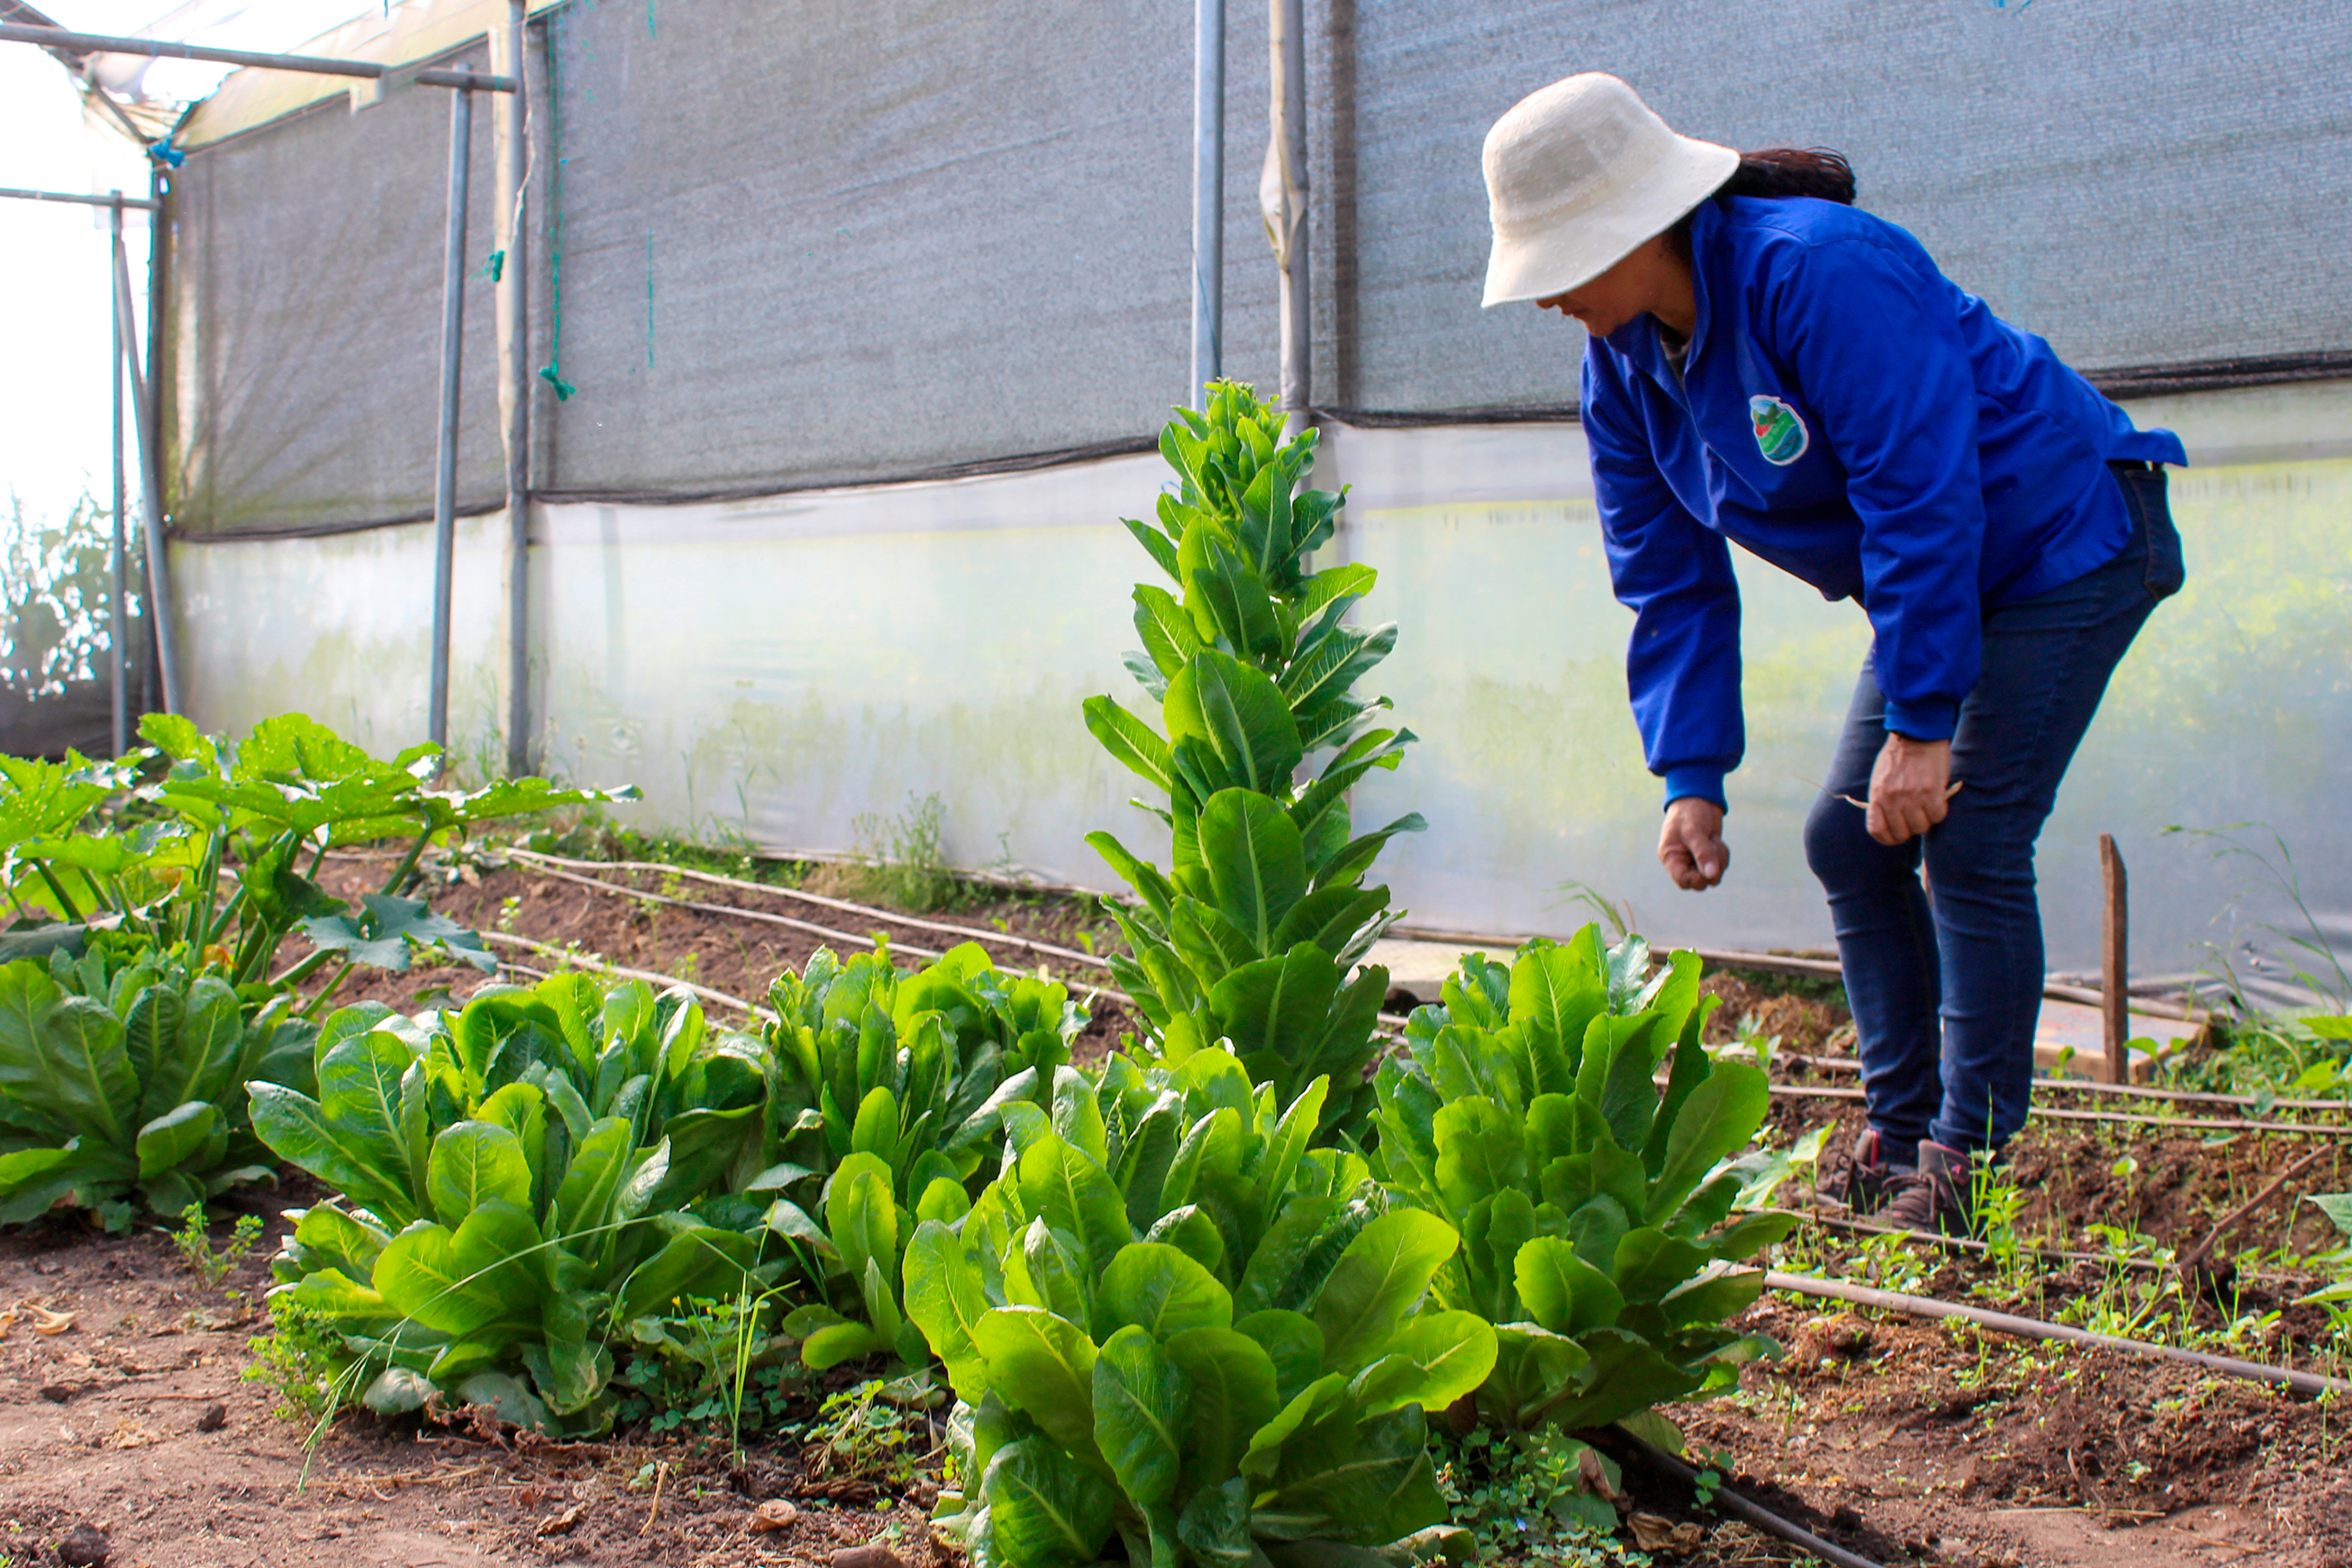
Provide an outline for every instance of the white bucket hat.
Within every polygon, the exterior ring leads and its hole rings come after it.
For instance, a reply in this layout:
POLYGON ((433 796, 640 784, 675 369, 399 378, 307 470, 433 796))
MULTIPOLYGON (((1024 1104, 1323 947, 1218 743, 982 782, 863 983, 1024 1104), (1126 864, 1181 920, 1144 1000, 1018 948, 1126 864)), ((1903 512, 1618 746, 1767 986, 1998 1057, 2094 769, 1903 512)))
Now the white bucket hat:
POLYGON ((1676 134, 1619 78, 1585 72, 1551 84, 1526 97, 1496 122, 1485 141, 1483 158, 1494 235, 1483 306, 1541 299, 1576 288, 1604 272, 1646 240, 1668 229, 1727 181, 1740 162, 1735 150, 1676 134))

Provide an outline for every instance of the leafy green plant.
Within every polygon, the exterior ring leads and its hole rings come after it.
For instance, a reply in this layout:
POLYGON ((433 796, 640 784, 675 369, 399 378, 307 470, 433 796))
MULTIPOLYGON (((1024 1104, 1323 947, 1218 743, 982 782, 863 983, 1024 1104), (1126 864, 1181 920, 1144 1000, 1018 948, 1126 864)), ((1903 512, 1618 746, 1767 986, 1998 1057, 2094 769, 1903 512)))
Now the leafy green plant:
POLYGON ((1286 1106, 1229 1052, 1211 1047, 1157 1075, 1129 1066, 1094 1091, 1075 1073, 1057 1074, 1051 1107, 1008 1105, 1006 1168, 960 1221, 924 1220, 908 1248, 908 1308, 961 1397, 949 1436, 961 1489, 942 1492, 940 1515, 981 1566, 1089 1563, 1116 1535, 1131 1563, 1240 1564, 1261 1542, 1389 1542, 1443 1520, 1423 1415, 1477 1385, 1493 1360, 1493 1330, 1471 1313, 1422 1310, 1429 1282, 1457 1246, 1453 1231, 1433 1214, 1386 1206, 1360 1156, 1310 1146, 1328 1086, 1318 1078, 1286 1106))
POLYGON ((191 1204, 182 1212, 182 1227, 171 1234, 175 1247, 206 1290, 218 1290, 230 1274, 249 1256, 266 1228, 261 1215, 243 1215, 234 1224, 230 1237, 216 1249, 211 1243, 205 1206, 199 1202, 191 1204))
POLYGON ((1445 1458, 1438 1476, 1453 1523, 1469 1535, 1467 1556, 1479 1563, 1538 1563, 1595 1567, 1647 1561, 1629 1554, 1612 1538, 1620 1522, 1612 1499, 1622 1495, 1622 1476, 1618 1465, 1591 1445, 1551 1427, 1506 1432, 1482 1426, 1459 1437, 1442 1433, 1439 1443, 1445 1458))
POLYGON ((692 998, 628 982, 605 994, 583 975, 482 994, 459 1013, 404 1019, 373 1004, 339 1011, 320 1034, 316 1098, 269 1085, 252 1085, 256 1127, 271 1148, 343 1194, 303 1212, 275 1263, 278 1298, 331 1321, 347 1347, 335 1370, 379 1413, 415 1409, 436 1394, 499 1405, 509 1418, 561 1431, 599 1430, 613 1419, 611 1342, 684 1300, 763 1290, 782 1264, 760 1264, 761 1205, 726 1193, 757 1169, 769 1146, 762 1111, 772 1060, 751 1036, 709 1036, 692 998))
POLYGON ((1498 1356, 1476 1399, 1488 1423, 1513 1430, 1549 1423, 1569 1430, 1598 1426, 1655 1405, 1736 1387, 1738 1363, 1775 1346, 1726 1326, 1761 1292, 1762 1271, 1737 1267, 1794 1227, 1788 1214, 1732 1215, 1752 1171, 1730 1161, 1753 1137, 1768 1108, 1767 1079, 1754 1066, 1710 1059, 1699 1035, 1714 1000, 1698 994, 1699 961, 1685 952, 1653 973, 1647 945, 1634 937, 1604 952, 1594 925, 1566 943, 1528 942, 1507 970, 1473 952, 1445 985, 1442 1004, 1416 1010, 1408 1028, 1409 1055, 1384 1062, 1378 1076, 1380 1163, 1391 1184, 1459 1229, 1464 1246, 1435 1279, 1439 1300, 1496 1324, 1498 1356))
POLYGON ((777 1064, 768 1111, 782 1158, 749 1181, 750 1193, 774 1194, 767 1226, 796 1247, 807 1281, 822 1297, 790 1314, 785 1331, 802 1340, 804 1364, 821 1370, 857 1357, 886 1353, 912 1367, 928 1360, 920 1335, 906 1321, 899 1297, 901 1258, 919 1220, 959 1218, 969 1207, 989 1150, 1002 1140, 1005 1106, 1044 1099, 1086 1017, 1058 983, 999 973, 980 947, 965 943, 922 971, 905 974, 882 952, 841 961, 821 949, 800 974, 781 976, 771 992, 778 1020, 764 1031, 777 1064))
POLYGON ((1138 584, 1135 622, 1145 646, 1127 664, 1159 709, 1165 734, 1105 695, 1086 700, 1087 727, 1114 757, 1168 795, 1166 808, 1140 802, 1171 829, 1171 868, 1164 875, 1105 831, 1087 838, 1142 900, 1138 909, 1111 908, 1132 952, 1111 963, 1146 1020, 1148 1057, 1168 1067, 1223 1040, 1286 1102, 1318 1076, 1336 1084, 1322 1131, 1360 1134, 1372 1102, 1360 1084, 1388 973, 1377 965, 1349 973, 1393 919, 1387 889, 1361 883, 1390 837, 1424 826, 1415 814, 1360 836, 1352 826, 1346 792, 1373 769, 1397 767, 1411 731, 1375 726, 1387 700, 1359 697, 1350 689, 1394 647, 1396 626, 1355 627, 1345 617, 1376 582, 1373 569, 1357 563, 1309 573, 1306 558, 1331 537, 1341 494, 1296 489, 1312 458, 1316 431, 1282 441, 1282 415, 1243 385, 1212 384, 1205 414, 1181 409, 1160 440, 1180 484, 1159 500, 1158 525, 1126 524, 1178 590, 1138 584), (1302 782, 1301 763, 1326 752, 1320 772, 1302 782))
POLYGON ((904 810, 887 816, 862 813, 852 820, 852 837, 858 861, 843 868, 845 890, 857 897, 873 899, 901 909, 921 911, 953 908, 961 888, 947 860, 943 839, 945 807, 936 793, 916 797, 910 792, 904 810))
POLYGON ((826 1396, 805 1430, 807 1468, 816 1474, 870 1480, 892 1490, 905 1489, 916 1480, 923 1454, 915 1442, 920 1430, 913 1406, 939 1399, 937 1389, 912 1380, 868 1379, 826 1396))
POLYGON ((176 952, 187 965, 216 971, 250 1004, 295 985, 338 959, 343 964, 323 995, 357 963, 404 970, 417 948, 439 950, 494 968, 478 940, 399 894, 425 849, 487 822, 562 805, 635 797, 635 791, 558 789, 541 778, 509 779, 469 793, 430 790, 440 750, 421 744, 383 762, 299 713, 266 720, 231 753, 177 715, 149 714, 139 728, 149 745, 115 763, 91 763, 72 753, 60 764, 0 757, 0 878, 20 914, 16 941, 79 951, 89 931, 107 929, 176 952), (410 840, 405 855, 357 911, 311 879, 330 848, 397 837, 410 840), (315 951, 282 973, 270 973, 279 944, 299 930, 315 951), (157 764, 167 764, 160 779, 141 783, 157 764))
POLYGON ((252 1359, 239 1373, 240 1381, 265 1384, 274 1394, 272 1411, 279 1419, 317 1426, 351 1403, 351 1390, 338 1387, 334 1367, 344 1352, 341 1337, 326 1319, 280 1300, 271 1305, 269 1331, 247 1341, 252 1359))
POLYGON ((193 975, 177 957, 104 934, 78 959, 58 948, 43 963, 25 958, 0 965, 0 1224, 29 1221, 63 1199, 96 1211, 111 1230, 130 1226, 136 1198, 155 1213, 173 1215, 235 1184, 269 1178, 266 1152, 247 1125, 246 1081, 307 1084, 315 1028, 278 998, 249 1016, 235 991, 217 974, 193 975))

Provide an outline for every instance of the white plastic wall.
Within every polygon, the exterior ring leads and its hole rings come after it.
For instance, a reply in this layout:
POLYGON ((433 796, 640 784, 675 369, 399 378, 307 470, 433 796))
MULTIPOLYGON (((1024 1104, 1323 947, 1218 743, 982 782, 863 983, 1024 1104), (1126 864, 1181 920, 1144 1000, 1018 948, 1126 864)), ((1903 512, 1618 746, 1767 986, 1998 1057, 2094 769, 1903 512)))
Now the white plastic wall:
MULTIPOLYGON (((1147 512, 1165 469, 1152 457, 1023 474, 676 508, 555 505, 538 522, 530 570, 540 745, 549 769, 583 781, 638 783, 643 822, 800 849, 850 847, 857 818, 939 795, 952 857, 1099 887, 1109 877, 1081 840, 1097 826, 1157 850, 1153 821, 1121 803, 1139 787, 1085 733, 1077 704, 1098 690, 1141 701, 1118 657, 1130 645, 1129 585, 1154 569, 1116 520, 1147 512)), ((1797 836, 1868 640, 1862 616, 1753 561, 1743 563, 1749 758, 1732 780, 1732 877, 1705 896, 1673 890, 1651 859, 1659 803, 1625 710, 1621 658, 1630 617, 1610 598, 1580 433, 1570 425, 1333 431, 1318 483, 1353 486, 1340 550, 1382 572, 1365 615, 1402 625, 1398 653, 1370 679, 1422 740, 1400 772, 1360 791, 1360 818, 1419 808, 1433 826, 1391 849, 1381 868, 1419 924, 1503 933, 1571 927, 1589 916, 1573 886, 1625 900, 1657 939, 1780 948, 1825 945, 1828 927, 1797 836)), ((2147 973, 2210 967, 2209 943, 2284 911, 2275 895, 2223 912, 2262 868, 2165 829, 2263 822, 2284 837, 2309 904, 2341 949, 2352 944, 2352 384, 2316 384, 2134 403, 2135 419, 2179 430, 2195 465, 2172 479, 2190 581, 2156 616, 2120 673, 2042 838, 2043 901, 2053 970, 2095 965, 2098 832, 2115 832, 2132 871, 2136 969, 2147 973)), ((424 731, 431 531, 420 525, 328 539, 177 546, 192 704, 206 727, 227 731, 297 706, 385 751, 424 731)), ((505 643, 503 518, 461 523, 451 730, 461 763, 497 756, 505 643)))

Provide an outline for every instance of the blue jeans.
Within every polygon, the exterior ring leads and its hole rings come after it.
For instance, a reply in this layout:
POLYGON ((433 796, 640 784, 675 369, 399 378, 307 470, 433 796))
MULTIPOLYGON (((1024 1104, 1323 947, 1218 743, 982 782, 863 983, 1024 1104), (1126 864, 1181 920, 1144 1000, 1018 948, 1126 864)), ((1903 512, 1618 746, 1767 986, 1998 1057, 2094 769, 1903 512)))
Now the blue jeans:
POLYGON ((1836 757, 1804 831, 1808 861, 1827 894, 1859 1042, 1869 1121, 1899 1162, 1926 1137, 1959 1150, 1997 1149, 2025 1121, 2045 963, 2034 871, 2035 841, 2113 671, 2157 603, 2179 588, 2185 573, 2160 468, 2113 465, 2134 529, 2117 557, 2069 584, 1985 615, 1981 676, 1961 706, 1950 775, 1966 785, 1950 801, 1947 819, 1926 835, 1890 848, 1869 837, 1864 811, 1836 796, 1867 799, 1874 764, 1886 739, 1883 699, 1868 663, 1859 679, 1836 757))

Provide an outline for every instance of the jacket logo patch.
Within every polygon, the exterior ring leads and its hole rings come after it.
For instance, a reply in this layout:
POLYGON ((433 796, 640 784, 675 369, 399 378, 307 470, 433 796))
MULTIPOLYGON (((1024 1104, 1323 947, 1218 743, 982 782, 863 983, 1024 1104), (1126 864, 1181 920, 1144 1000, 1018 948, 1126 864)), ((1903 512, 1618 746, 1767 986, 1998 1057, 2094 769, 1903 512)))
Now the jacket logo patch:
POLYGON ((1787 466, 1796 461, 1810 447, 1809 432, 1802 419, 1790 405, 1776 397, 1760 395, 1749 398, 1748 410, 1757 444, 1766 460, 1777 466, 1787 466))

